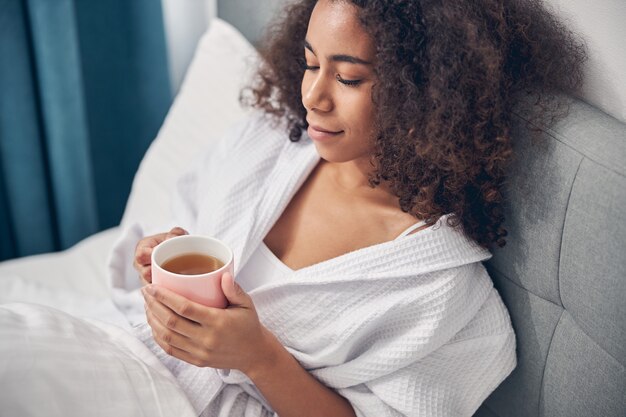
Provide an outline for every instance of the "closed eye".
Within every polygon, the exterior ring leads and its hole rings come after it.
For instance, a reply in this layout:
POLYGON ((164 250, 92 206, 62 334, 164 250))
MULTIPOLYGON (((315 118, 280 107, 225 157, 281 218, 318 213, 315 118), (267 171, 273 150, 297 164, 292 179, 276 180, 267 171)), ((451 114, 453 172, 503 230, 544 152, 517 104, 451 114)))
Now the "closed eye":
MULTIPOLYGON (((359 80, 350 80, 342 78, 338 73, 336 76, 336 80, 342 84, 351 87, 355 87, 361 84, 362 80, 358 79, 359 80)), ((316 71, 320 69, 320 67, 311 65, 305 64, 304 69, 306 71, 316 71)))
POLYGON ((362 81, 363 80, 350 80, 344 79, 339 75, 337 75, 336 78, 339 82, 347 86, 354 87, 358 86, 362 81))

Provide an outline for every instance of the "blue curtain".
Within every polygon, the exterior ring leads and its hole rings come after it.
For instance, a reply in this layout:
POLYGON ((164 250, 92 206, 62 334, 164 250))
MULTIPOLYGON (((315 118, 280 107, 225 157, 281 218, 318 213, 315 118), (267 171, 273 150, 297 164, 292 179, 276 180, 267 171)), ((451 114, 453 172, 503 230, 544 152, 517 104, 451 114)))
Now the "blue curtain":
POLYGON ((171 102, 162 12, 160 0, 0 0, 0 260, 67 248, 90 234, 118 224, 129 192, 133 176, 146 149, 155 136, 171 102))

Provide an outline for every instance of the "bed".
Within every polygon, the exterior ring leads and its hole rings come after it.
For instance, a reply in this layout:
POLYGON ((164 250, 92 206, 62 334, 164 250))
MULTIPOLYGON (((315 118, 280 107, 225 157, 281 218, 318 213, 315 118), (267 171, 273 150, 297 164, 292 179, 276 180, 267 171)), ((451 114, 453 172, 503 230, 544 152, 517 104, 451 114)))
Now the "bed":
MULTIPOLYGON (((553 129, 544 131, 545 144, 540 153, 531 143, 523 120, 519 119, 516 131, 521 139, 518 159, 507 192, 509 200, 507 225, 512 237, 506 249, 497 253, 487 266, 511 313, 518 340, 518 367, 481 407, 478 417, 555 416, 625 416, 626 408, 626 255, 626 124, 577 99, 572 99, 570 115, 553 129)), ((85 400, 89 382, 76 373, 55 377, 34 387, 18 385, 26 382, 8 378, 19 371, 5 369, 0 378, 5 397, 25 389, 41 390, 50 402, 43 407, 33 404, 19 408, 0 408, 2 415, 193 415, 192 407, 156 362, 146 370, 132 359, 142 349, 109 324, 130 326, 111 304, 112 289, 107 279, 110 270, 109 253, 122 228, 137 218, 152 224, 164 223, 170 207, 168 196, 176 178, 193 160, 194 150, 217 138, 230 125, 247 114, 238 102, 238 93, 257 57, 253 46, 236 28, 217 18, 202 37, 180 91, 158 135, 141 163, 120 225, 94 235, 63 252, 8 261, 0 264, 0 304, 18 302, 42 304, 88 320, 106 315, 108 324, 96 326, 113 345, 125 345, 125 357, 106 356, 107 352, 94 351, 92 360, 105 360, 118 365, 102 376, 112 383, 99 386, 100 396, 85 400), (83 390, 64 403, 53 401, 56 391, 80 385, 83 390), (109 398, 129 392, 121 406, 111 408, 109 398), (153 385, 147 391, 136 388, 147 380, 153 385), (115 390, 116 376, 123 380, 115 390)), ((89 330, 77 323, 66 334, 89 338, 89 330)), ((52 321, 38 324, 44 329, 56 323, 52 321)), ((29 319, 27 310, 15 320, 29 319)))

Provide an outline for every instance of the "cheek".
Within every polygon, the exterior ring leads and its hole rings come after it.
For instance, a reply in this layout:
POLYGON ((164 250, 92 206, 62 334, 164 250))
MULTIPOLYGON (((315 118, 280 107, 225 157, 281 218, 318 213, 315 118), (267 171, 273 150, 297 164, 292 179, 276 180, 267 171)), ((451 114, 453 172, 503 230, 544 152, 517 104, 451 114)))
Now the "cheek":
POLYGON ((359 94, 352 97, 347 104, 346 108, 350 111, 352 121, 355 123, 354 128, 358 130, 361 134, 369 132, 374 124, 375 109, 369 92, 359 92, 359 94))

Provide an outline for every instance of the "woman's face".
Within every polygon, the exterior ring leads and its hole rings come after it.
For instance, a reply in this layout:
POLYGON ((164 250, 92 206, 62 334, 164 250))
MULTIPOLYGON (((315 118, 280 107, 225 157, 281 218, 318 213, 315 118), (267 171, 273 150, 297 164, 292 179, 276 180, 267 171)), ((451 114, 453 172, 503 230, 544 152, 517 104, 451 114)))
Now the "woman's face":
POLYGON ((321 157, 330 162, 345 162, 361 159, 369 161, 374 141, 374 108, 372 100, 372 87, 375 81, 372 65, 375 51, 373 41, 359 24, 355 6, 346 1, 319 0, 315 7, 310 19, 304 47, 306 66, 302 82, 302 102, 307 111, 308 133, 313 140, 321 157))

